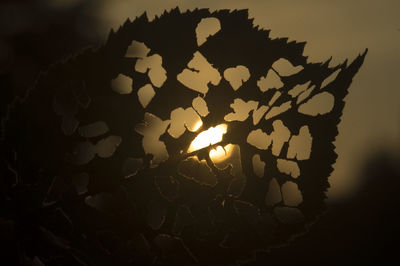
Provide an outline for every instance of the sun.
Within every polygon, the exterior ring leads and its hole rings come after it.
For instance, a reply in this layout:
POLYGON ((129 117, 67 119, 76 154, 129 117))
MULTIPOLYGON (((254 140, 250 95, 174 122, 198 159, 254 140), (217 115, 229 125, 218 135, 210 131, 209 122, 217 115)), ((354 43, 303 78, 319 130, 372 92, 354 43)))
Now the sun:
POLYGON ((209 156, 213 163, 219 163, 224 162, 229 158, 232 156, 233 150, 233 146, 232 144, 228 144, 223 147, 222 146, 218 146, 210 151, 209 154, 209 156))
MULTIPOLYGON (((227 133, 227 125, 225 124, 221 124, 214 127, 212 127, 207 130, 203 131, 197 135, 190 145, 187 151, 189 153, 209 146, 218 143, 222 141, 223 135, 227 133)), ((218 153, 222 153, 219 150, 218 153)))

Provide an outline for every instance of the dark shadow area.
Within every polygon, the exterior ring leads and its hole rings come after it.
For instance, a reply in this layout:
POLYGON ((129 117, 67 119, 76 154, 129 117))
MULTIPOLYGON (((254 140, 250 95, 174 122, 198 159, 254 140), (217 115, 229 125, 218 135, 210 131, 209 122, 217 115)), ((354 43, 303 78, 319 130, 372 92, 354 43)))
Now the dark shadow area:
POLYGON ((93 28, 94 19, 89 16, 86 11, 90 8, 91 1, 66 1, 62 5, 63 1, 17 0, 5 0, 0 2, 0 85, 1 89, 0 106, 0 111, 3 115, 8 103, 17 95, 22 95, 28 88, 33 86, 40 71, 46 71, 51 64, 67 58, 88 46, 98 45, 100 40, 98 35, 94 33, 93 28), (51 4, 52 2, 61 4, 51 4))
MULTIPOLYGON (((366 161, 362 177, 366 182, 359 192, 352 199, 329 205, 326 213, 322 215, 318 221, 310 227, 308 233, 291 242, 288 246, 272 249, 269 253, 257 252, 254 261, 242 263, 247 266, 266 265, 282 266, 303 265, 325 265, 329 266, 348 265, 381 265, 386 261, 396 261, 397 255, 398 240, 400 236, 400 230, 398 226, 400 222, 400 217, 398 188, 400 187, 400 160, 390 153, 378 150, 377 155, 366 161)), ((2 219, 0 223, 1 255, 2 262, 10 262, 17 265, 42 265, 21 253, 20 246, 17 241, 13 223, 2 219)), ((74 261, 65 261, 56 265, 73 265, 74 261)))
POLYGON ((268 254, 257 254, 257 259, 253 262, 244 265, 263 265, 268 262, 272 265, 374 265, 381 265, 389 261, 393 262, 397 261, 398 240, 400 236, 400 211, 399 207, 400 201, 399 193, 400 179, 400 159, 390 152, 383 150, 377 150, 373 156, 365 161, 364 167, 361 178, 364 182, 359 191, 352 198, 329 205, 326 213, 322 215, 318 221, 310 227, 308 233, 298 238, 285 247, 274 249, 268 254))

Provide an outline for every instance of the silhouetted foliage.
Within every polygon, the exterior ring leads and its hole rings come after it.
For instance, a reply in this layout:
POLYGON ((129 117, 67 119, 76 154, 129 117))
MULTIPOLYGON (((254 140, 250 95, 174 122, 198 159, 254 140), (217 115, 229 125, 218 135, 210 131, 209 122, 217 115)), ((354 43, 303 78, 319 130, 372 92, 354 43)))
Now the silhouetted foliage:
POLYGON ((21 99, 16 99, 10 107, 5 122, 5 140, 3 150, 7 151, 7 161, 2 163, 3 182, 1 202, 3 221, 17 233, 19 241, 29 257, 54 265, 67 265, 83 263, 90 265, 223 265, 250 258, 254 251, 286 243, 292 237, 304 231, 325 209, 325 192, 329 185, 327 180, 337 156, 333 146, 348 87, 362 64, 367 51, 352 62, 330 67, 329 61, 322 63, 309 63, 303 53, 305 43, 290 42, 286 39, 270 39, 267 31, 254 27, 245 10, 233 11, 223 10, 212 13, 205 9, 184 12, 175 9, 150 22, 145 14, 132 22, 128 21, 116 32, 111 32, 107 42, 98 49, 89 49, 51 67, 47 73, 41 75, 35 86, 21 99), (221 75, 224 70, 241 65, 248 67, 251 76, 236 91, 223 77, 218 84, 208 83, 209 91, 203 95, 210 114, 202 118, 203 128, 210 128, 226 122, 228 130, 219 145, 234 144, 240 147, 241 168, 246 178, 242 183, 231 171, 231 166, 220 170, 211 160, 208 152, 217 145, 200 149, 190 154, 184 153, 198 133, 187 130, 178 138, 173 137, 164 130, 159 140, 164 142, 169 158, 153 166, 154 156, 145 151, 142 144, 144 138, 137 128, 148 112, 167 124, 173 110, 191 108, 193 99, 199 96, 199 92, 188 88, 176 78, 186 67, 198 50, 221 75), (289 138, 283 142, 281 149, 275 155, 273 139, 272 149, 260 149, 246 141, 249 134, 257 128, 269 136, 277 131, 275 121, 281 121, 291 136, 298 136, 305 125, 312 138, 312 148, 309 158, 295 160, 301 174, 294 176, 279 169, 278 161, 289 159, 289 138), (252 117, 257 110, 252 110, 244 121, 226 121, 225 115, 230 113, 235 98, 267 104, 278 90, 279 96, 269 109, 289 104, 290 108, 270 119, 263 119, 255 126, 252 117), (143 42, 151 50, 148 56, 161 55, 167 79, 161 86, 155 86, 148 70, 142 73, 135 70, 135 64, 144 59, 124 56, 133 41, 143 42), (287 182, 294 183, 301 193, 302 202, 295 206, 286 206, 285 199, 270 206, 265 203, 273 178, 281 188, 287 182), (285 76, 274 69, 282 83, 282 87, 261 91, 258 82, 280 57, 301 68, 299 72, 285 76), (314 115, 299 111, 302 103, 324 92, 334 97, 334 104, 329 112, 314 115), (191 156, 205 160, 216 180, 214 184, 200 167, 196 171, 204 175, 198 179, 183 175, 178 166, 191 156), (221 22, 221 30, 199 46, 196 42, 196 27, 202 18, 215 17, 221 22), (118 93, 112 88, 112 83, 121 73, 132 80, 132 92, 124 94, 118 93), (154 84, 155 96, 144 109, 136 92, 147 84, 154 84), (254 175, 252 160, 253 154, 260 154, 260 160, 266 163, 264 177, 254 175), (309 93, 301 102, 289 92, 296 86, 308 83, 309 93), (99 121, 105 124, 97 125, 101 133, 96 134, 82 127, 99 121), (338 70, 338 75, 332 82, 322 86, 324 80, 338 70))

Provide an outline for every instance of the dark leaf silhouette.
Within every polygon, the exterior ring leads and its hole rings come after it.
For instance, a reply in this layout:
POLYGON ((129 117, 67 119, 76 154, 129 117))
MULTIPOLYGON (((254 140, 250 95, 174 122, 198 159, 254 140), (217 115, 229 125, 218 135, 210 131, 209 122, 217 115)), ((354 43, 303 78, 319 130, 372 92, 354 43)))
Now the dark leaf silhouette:
POLYGON ((174 9, 151 21, 144 14, 132 22, 128 20, 116 32, 112 30, 106 43, 97 49, 88 49, 52 67, 22 99, 16 99, 10 108, 5 124, 5 139, 17 156, 6 165, 9 185, 16 183, 5 213, 21 228, 32 221, 27 230, 42 243, 46 243, 57 250, 57 259, 37 247, 32 255, 39 260, 56 262, 61 257, 68 261, 91 265, 194 265, 226 265, 251 256, 254 251, 286 243, 293 236, 300 233, 324 211, 325 192, 329 185, 328 179, 337 156, 333 144, 344 105, 344 99, 353 78, 363 63, 367 51, 350 62, 330 67, 330 60, 322 63, 310 63, 303 54, 304 44, 283 38, 271 39, 268 31, 255 27, 246 10, 222 10, 211 13, 205 9, 184 12, 174 9), (30 199, 30 204, 21 209, 19 204, 30 199), (197 141, 202 133, 206 142, 197 141), (54 223, 46 224, 50 216, 54 223))

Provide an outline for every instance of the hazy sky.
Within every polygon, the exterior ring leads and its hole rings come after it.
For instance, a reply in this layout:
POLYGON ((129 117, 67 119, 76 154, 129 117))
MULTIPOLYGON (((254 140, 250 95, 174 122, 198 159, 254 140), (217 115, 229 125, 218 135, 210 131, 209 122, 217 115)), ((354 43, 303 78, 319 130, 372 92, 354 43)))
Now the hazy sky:
MULTIPOLYGON (((362 183, 361 170, 366 160, 379 150, 390 150, 398 155, 400 150, 400 106, 397 102, 400 98, 400 89, 398 84, 400 56, 400 1, 396 0, 376 1, 350 0, 293 0, 289 1, 275 0, 236 0, 232 1, 212 0, 203 1, 195 0, 168 0, 146 1, 122 0, 104 1, 94 1, 95 5, 89 10, 87 15, 97 19, 97 33, 105 40, 111 27, 117 29, 128 17, 132 19, 146 11, 150 18, 172 8, 179 6, 182 11, 195 8, 226 9, 249 9, 250 17, 255 18, 254 23, 271 30, 270 37, 288 37, 293 40, 307 41, 305 52, 310 61, 317 62, 333 57, 332 64, 343 62, 347 58, 352 60, 367 47, 369 51, 364 64, 351 85, 349 95, 345 98, 346 104, 340 125, 336 144, 339 157, 330 180, 331 186, 328 195, 331 200, 342 198, 351 195, 362 183)), ((72 3, 78 0, 68 0, 72 3)), ((50 0, 55 3, 60 1, 50 0)))

